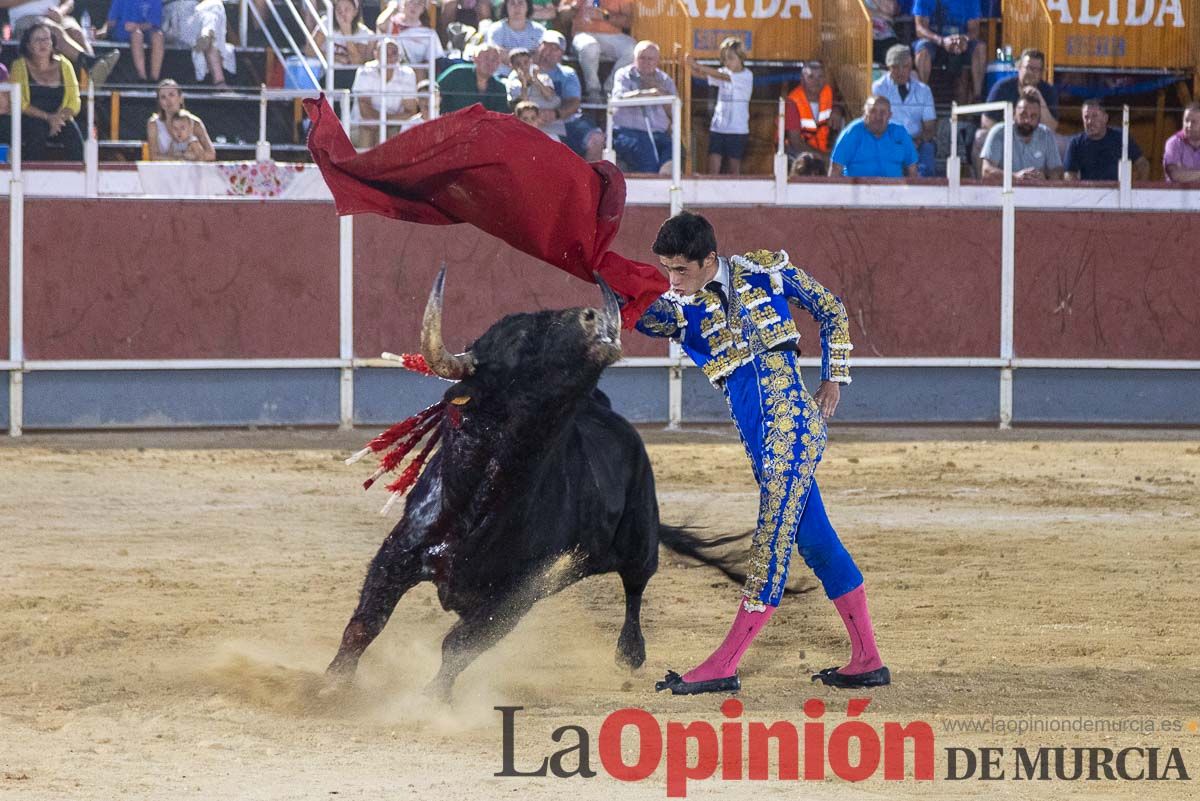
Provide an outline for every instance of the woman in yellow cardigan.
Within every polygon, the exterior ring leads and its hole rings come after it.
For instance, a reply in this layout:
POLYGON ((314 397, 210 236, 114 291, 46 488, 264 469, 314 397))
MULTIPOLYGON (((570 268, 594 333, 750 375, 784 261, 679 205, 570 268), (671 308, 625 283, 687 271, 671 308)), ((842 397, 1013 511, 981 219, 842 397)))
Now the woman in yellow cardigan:
POLYGON ((81 107, 77 78, 70 60, 56 54, 55 32, 49 26, 39 23, 27 29, 21 38, 20 47, 21 56, 12 63, 10 81, 22 85, 22 159, 28 161, 47 161, 48 145, 55 144, 62 148, 62 160, 83 161, 83 138, 75 119, 81 107))

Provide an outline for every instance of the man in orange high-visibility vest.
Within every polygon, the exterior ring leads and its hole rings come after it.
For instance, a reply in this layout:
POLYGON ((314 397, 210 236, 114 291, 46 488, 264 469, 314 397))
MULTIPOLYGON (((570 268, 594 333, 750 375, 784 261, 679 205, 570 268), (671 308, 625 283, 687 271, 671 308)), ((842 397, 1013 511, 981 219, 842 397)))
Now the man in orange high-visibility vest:
POLYGON ((785 148, 792 159, 808 162, 819 161, 820 165, 813 165, 813 169, 824 175, 827 165, 828 156, 844 123, 844 114, 836 100, 834 91, 827 81, 823 62, 815 59, 806 63, 802 72, 802 81, 788 94, 788 101, 785 105, 785 148))

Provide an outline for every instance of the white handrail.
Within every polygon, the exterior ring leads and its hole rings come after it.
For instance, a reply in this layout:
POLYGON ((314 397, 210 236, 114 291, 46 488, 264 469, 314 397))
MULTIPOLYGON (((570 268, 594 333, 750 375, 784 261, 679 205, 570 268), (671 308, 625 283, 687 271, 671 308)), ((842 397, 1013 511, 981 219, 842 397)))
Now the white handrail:
POLYGON ((99 144, 96 137, 95 124, 95 83, 89 79, 87 91, 87 136, 84 143, 85 195, 92 198, 98 197, 99 176, 98 172, 99 144))
POLYGON ((1001 368, 999 408, 999 425, 1003 430, 1011 427, 1013 404, 1012 367, 1015 317, 1014 310, 1015 276, 1015 210, 1012 181, 1013 151, 1013 104, 1007 101, 965 105, 951 104, 951 155, 947 162, 947 175, 952 199, 956 199, 960 186, 960 163, 957 147, 958 116, 965 114, 972 114, 1003 110, 1004 118, 1002 205, 1000 357, 1008 366, 1001 368))
MULTIPOLYGON (((256 143, 256 161, 271 161, 271 145, 266 136, 267 120, 267 103, 272 100, 288 100, 313 98, 313 90, 269 89, 264 84, 260 87, 259 110, 259 137, 256 143)), ((330 94, 340 102, 343 128, 348 131, 350 106, 350 90, 334 90, 330 94)))
POLYGON ((22 108, 22 86, 18 83, 0 83, 0 91, 8 90, 10 101, 11 129, 9 159, 10 170, 9 193, 9 260, 8 283, 9 298, 8 307, 9 334, 8 360, 18 365, 9 370, 9 436, 20 436, 22 432, 23 412, 23 375, 20 365, 24 360, 23 322, 24 284, 23 256, 24 252, 24 202, 22 172, 22 127, 20 123, 22 108))

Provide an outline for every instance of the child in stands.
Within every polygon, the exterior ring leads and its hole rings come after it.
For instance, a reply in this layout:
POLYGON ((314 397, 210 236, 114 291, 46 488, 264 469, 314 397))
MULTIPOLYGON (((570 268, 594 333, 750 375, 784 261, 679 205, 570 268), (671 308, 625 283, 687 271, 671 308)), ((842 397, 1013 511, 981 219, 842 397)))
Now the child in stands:
POLYGON ((701 65, 689 54, 686 61, 694 74, 707 78, 709 85, 718 87, 718 97, 711 124, 709 143, 709 173, 720 174, 724 165, 728 165, 728 174, 739 175, 749 136, 749 105, 753 87, 753 74, 745 65, 746 56, 742 39, 738 37, 728 37, 721 42, 719 56, 722 66, 718 69, 701 65))

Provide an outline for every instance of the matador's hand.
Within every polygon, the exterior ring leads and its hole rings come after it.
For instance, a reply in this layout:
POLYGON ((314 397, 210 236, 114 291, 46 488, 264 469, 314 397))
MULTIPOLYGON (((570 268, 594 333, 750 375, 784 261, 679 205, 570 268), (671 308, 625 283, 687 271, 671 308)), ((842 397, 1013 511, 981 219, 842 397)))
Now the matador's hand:
POLYGON ((819 387, 813 397, 824 419, 828 419, 833 416, 840 401, 840 386, 837 382, 829 381, 822 381, 819 387))

